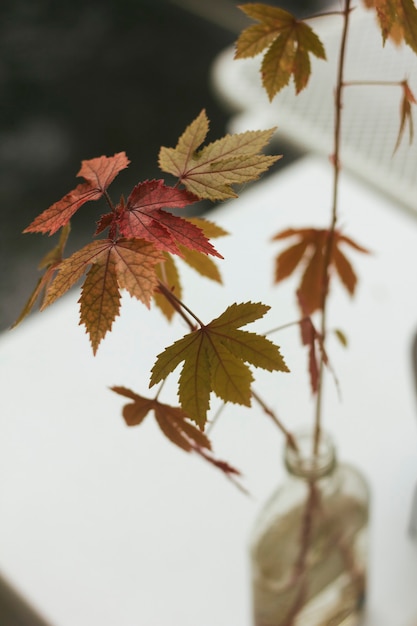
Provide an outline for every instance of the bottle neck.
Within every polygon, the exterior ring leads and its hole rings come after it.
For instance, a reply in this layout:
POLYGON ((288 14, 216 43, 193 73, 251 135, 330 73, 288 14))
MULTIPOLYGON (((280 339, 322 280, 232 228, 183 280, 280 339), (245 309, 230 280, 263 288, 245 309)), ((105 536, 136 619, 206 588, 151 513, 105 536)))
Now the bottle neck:
POLYGON ((336 460, 335 449, 331 439, 327 434, 322 433, 317 451, 314 450, 314 440, 311 430, 301 431, 295 436, 297 446, 297 451, 292 447, 287 445, 285 449, 284 459, 286 468, 290 475, 310 481, 316 480, 331 475, 336 467, 336 460))

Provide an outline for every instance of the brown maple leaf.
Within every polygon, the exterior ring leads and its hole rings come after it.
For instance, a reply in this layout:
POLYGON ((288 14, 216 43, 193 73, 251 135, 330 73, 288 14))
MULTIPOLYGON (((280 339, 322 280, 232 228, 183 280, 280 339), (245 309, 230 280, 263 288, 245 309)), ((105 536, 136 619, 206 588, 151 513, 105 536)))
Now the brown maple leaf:
POLYGON ((417 104, 417 102, 410 88, 407 80, 403 80, 401 84, 403 93, 401 103, 401 117, 400 126, 394 152, 398 149, 404 134, 407 123, 409 128, 409 143, 413 143, 414 134, 414 130, 412 114, 412 106, 417 104))
POLYGON ((363 0, 366 7, 375 10, 384 42, 389 38, 399 45, 403 41, 417 53, 417 9, 413 0, 363 0))
POLYGON ((302 275, 298 290, 298 300, 304 316, 309 316, 317 310, 322 310, 324 296, 328 288, 329 273, 334 270, 349 294, 353 295, 356 287, 357 277, 350 262, 340 248, 344 244, 362 253, 367 253, 367 250, 336 230, 330 241, 330 231, 326 229, 302 228, 300 229, 287 229, 274 236, 272 240, 294 239, 297 240, 276 256, 275 267, 275 283, 280 282, 294 273, 298 267, 302 265, 302 275), (327 249, 331 244, 331 251, 327 249))
POLYGON ((77 175, 84 178, 86 182, 80 184, 61 199, 37 216, 23 232, 37 232, 53 234, 68 223, 77 210, 88 201, 97 200, 102 197, 108 187, 120 171, 128 166, 129 161, 124 151, 109 157, 103 156, 89 160, 82 161, 82 165, 77 175))
POLYGON ((153 412, 158 425, 163 433, 171 442, 185 451, 197 453, 202 458, 219 469, 228 477, 239 476, 240 472, 228 463, 214 457, 211 451, 212 447, 208 438, 201 430, 191 423, 187 415, 181 407, 175 407, 161 402, 155 398, 146 398, 124 387, 113 386, 112 391, 132 400, 123 407, 122 414, 128 426, 140 425, 149 413, 153 412))
POLYGON ((253 57, 266 50, 261 66, 262 82, 270 100, 284 87, 289 83, 292 75, 297 93, 304 89, 308 82, 311 72, 310 53, 321 59, 326 59, 324 47, 319 38, 307 24, 295 18, 291 13, 279 8, 260 3, 250 3, 238 6, 246 15, 260 23, 251 26, 243 31, 236 42, 235 59, 253 57))
POLYGON ((64 250, 70 231, 70 222, 62 230, 57 245, 50 251, 46 254, 39 264, 39 269, 45 269, 44 273, 39 279, 33 291, 29 297, 19 316, 12 326, 12 329, 22 322, 31 311, 39 298, 41 302, 41 308, 44 303, 46 295, 55 275, 57 268, 62 261, 64 250))

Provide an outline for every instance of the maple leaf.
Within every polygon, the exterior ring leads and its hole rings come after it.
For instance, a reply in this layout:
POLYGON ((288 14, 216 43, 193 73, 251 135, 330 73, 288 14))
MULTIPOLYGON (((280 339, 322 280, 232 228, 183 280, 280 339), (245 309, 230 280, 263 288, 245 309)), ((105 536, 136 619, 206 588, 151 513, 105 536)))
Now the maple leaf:
POLYGON ((338 231, 333 232, 332 247, 329 254, 327 250, 329 244, 330 230, 308 228, 300 229, 287 229, 274 236, 272 240, 279 240, 296 237, 296 241, 283 251, 276 258, 275 283, 280 282, 294 273, 299 265, 303 266, 301 279, 298 291, 298 301, 304 315, 308 316, 318 310, 322 309, 324 294, 327 288, 326 281, 330 270, 334 269, 342 283, 350 295, 354 294, 357 282, 357 277, 350 262, 341 249, 341 245, 345 244, 365 254, 369 251, 338 231), (328 255, 328 267, 326 272, 326 261, 328 255))
POLYGON ((364 0, 365 7, 375 9, 377 16, 384 43, 390 37, 397 45, 403 41, 417 54, 417 8, 412 0, 364 0))
POLYGON ((123 236, 128 237, 142 238, 153 243, 158 248, 176 254, 181 254, 178 244, 194 250, 222 258, 197 226, 189 221, 161 209, 166 208, 182 208, 187 205, 198 200, 196 196, 183 189, 166 186, 163 180, 153 180, 140 183, 134 188, 120 214, 119 221, 120 231, 123 236))
POLYGON ((179 396, 182 408, 202 429, 206 422, 211 390, 224 401, 250 406, 252 374, 246 363, 271 371, 289 371, 280 353, 279 348, 263 336, 238 329, 262 317, 271 308, 261 303, 248 302, 229 306, 226 311, 206 325, 201 324, 200 328, 183 337, 159 354, 152 370, 150 386, 166 378, 180 363, 184 362, 179 378, 179 396))
MULTIPOLYGON (((164 252, 164 263, 158 264, 156 267, 156 272, 159 279, 180 301, 182 297, 182 287, 177 267, 172 256, 168 253, 164 252)), ((155 303, 166 318, 170 321, 176 312, 170 301, 158 290, 153 295, 155 303)))
POLYGON ((43 257, 38 267, 40 269, 46 269, 44 273, 39 279, 33 291, 29 297, 18 318, 12 325, 12 329, 22 322, 31 311, 39 298, 41 299, 41 307, 43 303, 58 266, 61 263, 65 246, 70 232, 70 222, 62 230, 57 245, 43 257))
MULTIPOLYGON (((325 365, 330 371, 333 377, 337 390, 340 391, 338 381, 335 373, 331 365, 326 351, 322 334, 317 331, 310 317, 306 316, 300 322, 300 327, 302 344, 308 347, 308 367, 311 389, 313 394, 318 393, 320 382, 320 372, 321 364, 325 365)), ((300 308, 304 308, 301 304, 300 308)))
POLYGON ((130 399, 131 401, 123 407, 122 414, 127 426, 135 426, 141 424, 146 416, 153 411, 157 423, 164 435, 174 444, 187 452, 195 452, 202 458, 219 469, 228 477, 240 475, 239 471, 224 461, 216 459, 211 452, 211 443, 205 434, 190 421, 187 415, 181 407, 175 407, 161 402, 155 398, 146 398, 124 387, 115 386, 110 389, 118 394, 130 399))
POLYGON ((308 369, 309 371, 311 388, 313 393, 317 393, 319 386, 319 374, 320 364, 316 348, 318 344, 320 353, 324 356, 323 361, 327 363, 327 357, 325 352, 321 334, 317 331, 310 317, 304 317, 300 323, 300 327, 302 342, 303 345, 308 346, 309 350, 308 355, 308 369))
POLYGON ((398 149, 404 134, 407 123, 408 121, 409 131, 409 143, 413 143, 414 131, 411 106, 417 102, 408 84, 407 80, 403 80, 401 84, 403 93, 401 104, 401 119, 399 131, 395 147, 394 152, 398 149))
MULTIPOLYGON (((182 260, 184 261, 201 275, 214 281, 222 284, 222 280, 220 272, 217 266, 212 259, 198 251, 194 250, 188 250, 183 246, 179 246, 182 253, 182 260)), ((187 220, 202 230, 203 234, 208 238, 218 238, 229 234, 227 231, 213 222, 203 218, 195 217, 187 220)))
POLYGON ((101 198, 108 187, 120 171, 128 166, 129 160, 124 152, 120 152, 111 157, 103 156, 89 160, 82 161, 82 165, 77 175, 84 178, 86 182, 79 185, 35 218, 32 222, 23 232, 37 232, 53 234, 62 227, 66 225, 79 208, 87 202, 101 198))
POLYGON ((87 272, 80 299, 80 323, 84 324, 89 335, 94 354, 105 334, 111 329, 114 320, 119 313, 120 303, 120 289, 125 289, 132 295, 149 307, 151 298, 158 284, 158 278, 154 265, 164 260, 163 254, 150 243, 137 239, 121 239, 115 241, 108 239, 93 241, 61 262, 56 268, 57 274, 48 289, 41 310, 51 304, 71 287, 87 272))
MULTIPOLYGON (((205 254, 195 250, 191 250, 183 246, 179 245, 182 260, 201 275, 211 280, 221 283, 222 281, 219 269, 212 259, 205 254)), ((179 299, 181 299, 182 293, 182 288, 179 273, 173 258, 170 254, 164 252, 165 263, 159 265, 156 269, 160 281, 179 299)), ((202 231, 205 237, 210 238, 214 238, 224 236, 228 234, 225 230, 214 223, 206 219, 194 217, 187 219, 202 231)), ((175 312, 175 310, 167 298, 157 291, 154 295, 155 302, 167 319, 171 320, 175 312)))
POLYGON ((302 91, 308 83, 311 72, 310 53, 321 59, 326 59, 324 47, 319 38, 310 27, 302 21, 295 18, 291 13, 279 8, 260 3, 251 3, 238 6, 247 16, 259 22, 249 27, 242 32, 236 43, 235 59, 253 57, 266 50, 262 61, 261 70, 263 85, 270 100, 284 87, 289 83, 291 76, 293 76, 296 92, 302 91))
POLYGON ((195 120, 189 125, 181 136, 175 148, 162 147, 159 154, 159 165, 162 170, 175 176, 192 193, 203 199, 222 200, 238 196, 233 190, 232 185, 244 183, 256 179, 281 157, 258 154, 268 142, 275 130, 257 131, 252 131, 226 136, 198 150, 206 137, 209 127, 209 122, 204 109, 195 120))

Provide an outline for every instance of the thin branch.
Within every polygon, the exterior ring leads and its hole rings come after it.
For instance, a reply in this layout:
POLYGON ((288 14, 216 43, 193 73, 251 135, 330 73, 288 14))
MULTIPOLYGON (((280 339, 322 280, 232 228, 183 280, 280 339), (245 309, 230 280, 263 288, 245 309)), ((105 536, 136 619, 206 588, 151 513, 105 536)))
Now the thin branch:
POLYGON ((289 432, 273 410, 269 408, 256 392, 252 390, 252 397, 259 405, 262 408, 266 415, 268 415, 283 434, 285 436, 287 444, 295 451, 298 452, 298 448, 295 437, 289 432))
POLYGON ((103 194, 106 201, 109 207, 114 214, 116 210, 114 205, 107 191, 106 189, 103 194))
MULTIPOLYGON (((326 337, 327 317, 327 298, 329 290, 329 285, 330 275, 329 270, 334 241, 334 236, 338 214, 338 200, 340 165, 341 130, 342 120, 342 93, 344 85, 343 77, 345 68, 345 61, 350 12, 351 12, 351 0, 345 0, 343 29, 340 46, 335 99, 334 153, 333 154, 333 184, 332 203, 331 222, 324 260, 324 285, 322 297, 322 307, 321 334, 324 342, 326 337)), ((316 406, 314 436, 314 454, 317 454, 321 435, 321 421, 323 390, 324 366, 323 356, 321 357, 319 371, 319 381, 316 402, 316 406)))
POLYGON ((159 280, 158 287, 159 291, 169 302, 177 312, 184 320, 192 331, 196 330, 196 326, 189 317, 191 317, 195 320, 200 327, 203 327, 204 325, 194 313, 165 285, 159 280))
POLYGON ((297 320, 275 327, 274 328, 264 332, 262 335, 267 336, 273 333, 281 331, 294 326, 299 325, 303 322, 309 317, 305 316, 299 320, 297 320))
POLYGON ((404 82, 399 80, 393 81, 387 81, 389 80, 384 81, 380 80, 377 81, 373 80, 355 80, 351 81, 344 81, 342 85, 343 87, 362 86, 381 86, 385 87, 387 86, 402 87, 404 82))

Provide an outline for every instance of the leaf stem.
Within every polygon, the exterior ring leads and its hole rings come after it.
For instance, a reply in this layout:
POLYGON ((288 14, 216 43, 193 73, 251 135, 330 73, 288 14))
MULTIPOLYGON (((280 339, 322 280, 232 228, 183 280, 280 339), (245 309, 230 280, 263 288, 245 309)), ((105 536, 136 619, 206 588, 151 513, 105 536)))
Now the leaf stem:
POLYGON ((342 85, 343 87, 360 86, 390 86, 401 87, 405 81, 398 81, 400 80, 392 81, 387 81, 377 80, 379 81, 371 80, 355 80, 351 81, 344 81, 342 85))
POLYGON ((334 10, 332 11, 322 12, 315 14, 309 16, 301 20, 304 21, 308 21, 314 19, 331 16, 339 16, 344 15, 344 11, 342 10, 334 10))
POLYGON ((109 206, 109 207, 114 214, 116 210, 116 209, 107 191, 108 190, 104 190, 103 194, 106 201, 109 206))
POLYGON ((196 331, 196 326, 189 317, 191 317, 195 320, 200 327, 205 327, 202 321, 165 285, 159 280, 158 289, 160 292, 169 302, 178 313, 182 317, 189 327, 191 331, 196 331))
POLYGON ((286 323, 264 332, 263 335, 266 336, 279 331, 284 330, 288 328, 302 324, 305 320, 310 319, 306 316, 302 318, 301 319, 286 323))
POLYGON ((265 414, 269 416, 275 424, 281 431, 285 437, 287 443, 294 451, 298 452, 298 448, 295 437, 289 432, 273 410, 269 408, 259 395, 252 389, 252 396, 253 398, 263 410, 265 414))

